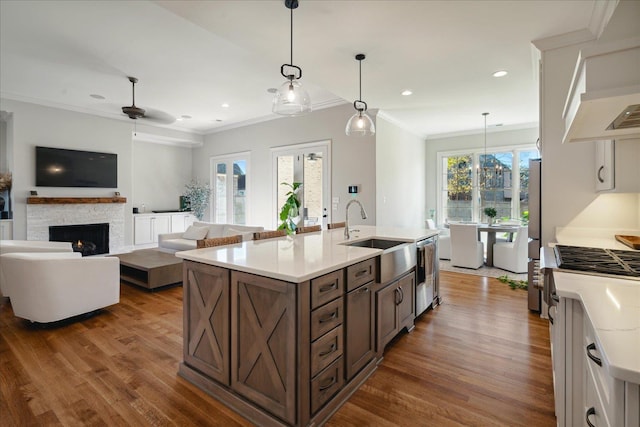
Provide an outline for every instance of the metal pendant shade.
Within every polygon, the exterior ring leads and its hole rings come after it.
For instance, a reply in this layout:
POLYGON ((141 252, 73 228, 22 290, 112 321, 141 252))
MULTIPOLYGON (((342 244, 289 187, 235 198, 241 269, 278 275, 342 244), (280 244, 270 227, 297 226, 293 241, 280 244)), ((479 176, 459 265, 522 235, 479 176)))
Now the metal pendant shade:
POLYGON ((298 0, 285 0, 285 6, 290 9, 291 17, 291 38, 290 63, 281 65, 281 75, 287 79, 278 89, 273 99, 272 111, 277 114, 289 116, 297 116, 306 114, 312 112, 311 100, 308 93, 302 86, 299 81, 302 76, 302 72, 301 68, 293 64, 293 10, 298 7, 298 0))
POLYGON ((357 112, 348 120, 345 130, 347 136, 371 136, 375 134, 375 126, 371 117, 366 113, 367 107, 367 103, 361 100, 362 87, 361 66, 362 62, 365 58, 365 54, 358 54, 355 58, 359 63, 359 86, 360 90, 359 95, 360 95, 358 100, 354 101, 354 108, 357 112))

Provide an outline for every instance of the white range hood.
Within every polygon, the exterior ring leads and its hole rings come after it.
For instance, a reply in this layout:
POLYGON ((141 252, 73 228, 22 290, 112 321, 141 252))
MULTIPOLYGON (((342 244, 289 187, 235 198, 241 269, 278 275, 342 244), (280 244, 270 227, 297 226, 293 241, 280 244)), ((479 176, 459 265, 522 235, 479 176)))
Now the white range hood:
POLYGON ((576 66, 564 109, 565 131, 563 143, 640 137, 640 37, 595 46, 581 51, 576 66))

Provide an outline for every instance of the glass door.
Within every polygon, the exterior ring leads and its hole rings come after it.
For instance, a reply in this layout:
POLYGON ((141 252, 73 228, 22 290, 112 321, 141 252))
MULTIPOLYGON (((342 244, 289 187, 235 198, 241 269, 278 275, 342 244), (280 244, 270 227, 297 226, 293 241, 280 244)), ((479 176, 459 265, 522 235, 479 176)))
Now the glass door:
POLYGON ((247 179, 249 164, 249 154, 245 153, 227 157, 216 157, 211 160, 213 203, 212 210, 214 223, 224 223, 246 225, 248 221, 247 215, 248 209, 247 205, 248 197, 248 183, 247 179))
POLYGON ((284 182, 291 184, 295 182, 301 182, 302 186, 298 196, 301 203, 301 225, 321 225, 325 230, 329 219, 328 209, 330 196, 329 186, 330 168, 329 141, 320 143, 304 144, 277 149, 273 151, 276 182, 276 227, 280 225, 278 217, 279 212, 286 199, 286 194, 291 188, 280 184, 284 182))

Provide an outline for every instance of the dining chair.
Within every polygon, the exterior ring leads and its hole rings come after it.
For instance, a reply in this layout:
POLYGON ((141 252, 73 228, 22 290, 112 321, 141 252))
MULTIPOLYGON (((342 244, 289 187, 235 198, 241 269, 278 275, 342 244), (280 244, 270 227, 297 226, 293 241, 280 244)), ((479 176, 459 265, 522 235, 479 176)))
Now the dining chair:
POLYGON ((484 263, 484 247, 478 236, 478 228, 477 224, 457 224, 451 223, 450 228, 451 252, 451 262, 452 266, 476 269, 480 268, 484 263))
POLYGON ((518 228, 515 238, 512 242, 498 242, 493 245, 493 263, 495 267, 515 273, 526 273, 528 270, 528 227, 524 226, 518 228))
POLYGON ((254 235, 254 240, 260 240, 273 238, 286 236, 287 235, 287 231, 283 229, 281 230, 254 232, 253 237, 254 235))
POLYGON ((328 229, 344 228, 346 224, 345 222, 335 222, 337 223, 332 223, 328 224, 328 229))
POLYGON ((311 226, 300 226, 296 228, 296 234, 308 233, 312 232, 321 231, 321 225, 315 225, 311 226))

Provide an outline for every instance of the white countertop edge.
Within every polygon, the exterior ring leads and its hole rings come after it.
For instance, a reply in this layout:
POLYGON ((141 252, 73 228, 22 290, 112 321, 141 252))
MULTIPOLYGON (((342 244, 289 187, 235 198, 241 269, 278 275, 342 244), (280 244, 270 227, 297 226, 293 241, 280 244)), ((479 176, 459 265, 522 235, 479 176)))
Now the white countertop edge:
POLYGON ((279 273, 271 271, 266 273, 263 269, 253 268, 247 265, 231 264, 227 262, 214 260, 193 253, 195 251, 187 251, 177 252, 175 255, 180 258, 192 261, 248 273, 293 283, 301 283, 306 281, 357 263, 374 257, 384 252, 379 249, 358 248, 366 252, 360 255, 350 257, 349 259, 339 263, 335 263, 325 267, 300 276, 296 276, 279 273))
MULTIPOLYGON (((603 365, 609 375, 618 379, 640 385, 640 359, 622 360, 625 354, 640 355, 640 340, 636 338, 635 346, 632 339, 640 333, 638 327, 621 325, 615 328, 603 328, 599 321, 602 315, 602 310, 610 309, 604 304, 594 304, 587 295, 589 292, 603 294, 606 287, 613 289, 629 289, 633 291, 640 289, 640 285, 638 281, 561 272, 555 271, 554 276, 556 287, 556 293, 561 297, 575 299, 580 301, 594 329, 595 337, 599 353, 603 360, 603 365), (576 281, 580 281, 580 285, 576 285, 576 281), (586 286, 586 292, 582 285, 586 286), (606 284, 602 281, 606 280, 606 284)), ((640 318, 640 299, 624 303, 636 307, 638 318, 640 318)), ((602 298, 595 298, 601 302, 606 301, 602 298)))

